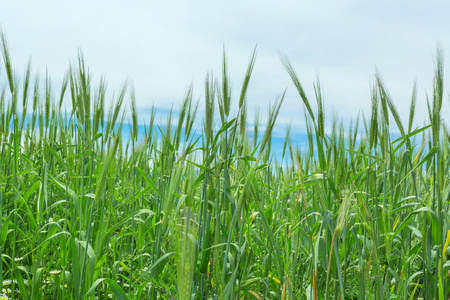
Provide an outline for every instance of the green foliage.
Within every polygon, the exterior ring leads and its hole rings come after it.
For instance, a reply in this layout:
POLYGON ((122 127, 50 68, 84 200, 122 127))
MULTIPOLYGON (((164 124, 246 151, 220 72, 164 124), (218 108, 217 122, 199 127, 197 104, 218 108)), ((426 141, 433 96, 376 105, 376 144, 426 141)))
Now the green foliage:
POLYGON ((448 128, 440 121, 443 93, 443 65, 441 51, 438 56, 432 101, 429 105, 430 125, 413 129, 417 92, 414 84, 408 126, 404 127, 386 86, 377 72, 372 90, 372 110, 369 124, 362 118, 365 130, 361 131, 359 118, 346 130, 336 115, 331 118, 331 132, 327 130, 320 82, 314 84, 317 109, 315 113, 292 64, 283 55, 282 60, 305 107, 308 149, 296 148, 290 125, 287 129, 281 159, 271 152, 272 135, 284 97, 284 92, 269 110, 266 129, 261 132, 259 112, 255 115, 253 140, 246 133, 246 98, 257 50, 252 52, 238 99, 233 99, 225 52, 220 84, 210 74, 206 75, 204 128, 195 128, 198 104, 192 102, 193 86, 188 87, 177 121, 170 114, 165 128, 154 126, 155 109, 143 133, 138 132, 138 112, 133 86, 126 82, 105 113, 106 82, 103 78, 95 86, 80 52, 79 59, 64 76, 60 92, 55 94, 49 75, 31 77, 31 62, 27 66, 23 84, 15 77, 5 37, 1 34, 2 80, 9 83, 0 93, 0 279, 10 299, 173 299, 445 299, 449 297, 450 249, 449 245, 450 159, 448 128), (125 141, 122 132, 127 106, 131 111, 130 138, 125 141), (401 138, 392 140, 389 125, 397 125, 401 138), (60 109, 68 97, 72 108, 66 115, 60 109), (33 102, 31 113, 27 108, 30 96, 33 102), (216 106, 221 120, 214 119, 216 106), (388 123, 391 116, 396 124, 388 123), (130 98, 129 107, 123 103, 130 98))

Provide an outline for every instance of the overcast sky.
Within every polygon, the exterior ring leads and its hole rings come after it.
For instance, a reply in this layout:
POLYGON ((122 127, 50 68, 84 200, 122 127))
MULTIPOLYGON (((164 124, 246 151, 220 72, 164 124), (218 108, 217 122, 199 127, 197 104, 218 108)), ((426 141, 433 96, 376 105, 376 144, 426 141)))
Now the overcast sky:
MULTIPOLYGON (((195 98, 203 100, 203 84, 206 73, 211 71, 220 78, 223 45, 227 52, 235 106, 252 49, 257 45, 257 59, 248 93, 249 115, 252 122, 254 107, 261 107, 261 114, 265 116, 269 104, 287 88, 286 98, 280 116, 278 129, 282 132, 288 122, 292 122, 292 132, 302 132, 304 128, 303 105, 279 58, 278 52, 282 52, 290 58, 311 101, 314 101, 313 83, 319 76, 324 92, 327 116, 335 112, 346 122, 362 111, 370 115, 370 88, 375 70, 379 69, 406 125, 413 83, 417 78, 418 86, 417 120, 420 125, 426 118, 426 93, 431 94, 436 48, 439 43, 448 61, 450 51, 450 1, 331 1, 227 1, 0 1, 0 23, 8 41, 15 70, 20 75, 24 71, 28 58, 32 57, 33 67, 44 74, 47 67, 56 89, 70 61, 76 61, 78 48, 82 50, 95 82, 101 74, 107 77, 109 91, 118 91, 121 84, 126 78, 132 78, 135 87, 141 122, 152 104, 161 109, 179 108, 187 86, 193 81, 195 98)), ((443 117, 449 114, 448 90, 446 88, 443 117)))

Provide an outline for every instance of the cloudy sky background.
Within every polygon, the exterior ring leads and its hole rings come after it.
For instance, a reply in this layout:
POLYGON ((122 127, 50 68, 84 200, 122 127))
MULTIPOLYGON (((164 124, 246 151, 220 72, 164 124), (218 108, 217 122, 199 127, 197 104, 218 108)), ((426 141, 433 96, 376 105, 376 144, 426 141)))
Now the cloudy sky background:
MULTIPOLYGON (((282 136, 286 126, 291 121, 293 134, 304 133, 303 105, 290 79, 280 61, 279 52, 289 56, 310 99, 314 103, 313 83, 319 76, 324 92, 325 105, 328 121, 334 111, 347 123, 361 112, 370 115, 370 88, 376 68, 380 71, 406 127, 413 83, 417 78, 418 90, 416 124, 421 125, 427 120, 426 93, 431 96, 437 44, 442 46, 447 73, 450 48, 450 2, 444 1, 324 1, 230 1, 0 1, 0 23, 8 41, 16 74, 21 76, 31 55, 34 69, 44 75, 47 68, 56 92, 70 62, 76 61, 78 49, 83 50, 86 62, 97 83, 101 74, 107 77, 109 92, 118 91, 125 78, 131 78, 135 88, 140 121, 145 122, 152 104, 162 113, 161 120, 165 120, 167 111, 173 104, 175 111, 180 105, 187 86, 193 81, 195 99, 203 99, 203 84, 206 73, 211 71, 220 79, 223 45, 227 52, 235 107, 251 52, 257 44, 257 59, 248 93, 249 122, 253 122, 254 108, 260 107, 262 116, 266 115, 269 104, 287 88, 286 98, 280 114, 277 131, 282 136)), ((447 122, 450 115, 448 89, 446 89, 442 116, 447 122)), ((445 76, 446 87, 449 81, 445 76)))

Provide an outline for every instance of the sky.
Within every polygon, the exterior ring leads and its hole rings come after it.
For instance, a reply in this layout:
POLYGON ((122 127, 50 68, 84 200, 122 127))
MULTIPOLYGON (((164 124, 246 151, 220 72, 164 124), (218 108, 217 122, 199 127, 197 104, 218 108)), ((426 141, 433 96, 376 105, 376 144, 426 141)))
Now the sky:
MULTIPOLYGON (((311 102, 315 103, 313 83, 319 78, 322 87, 327 121, 336 113, 346 125, 361 113, 370 116, 370 92, 376 69, 380 72, 405 124, 407 123, 413 84, 417 79, 418 89, 416 120, 417 127, 427 122, 426 94, 431 96, 437 46, 441 47, 445 59, 450 51, 450 2, 445 1, 252 1, 68 1, 0 1, 0 24, 8 42, 16 75, 22 75, 31 56, 33 68, 43 74, 48 70, 54 87, 58 89, 69 63, 76 61, 80 49, 96 84, 101 76, 106 76, 109 92, 118 92, 125 79, 132 79, 135 90, 140 123, 148 122, 149 112, 153 104, 161 114, 161 120, 165 119, 170 108, 178 109, 188 86, 193 83, 194 99, 204 101, 204 80, 207 72, 211 72, 220 80, 223 49, 227 51, 233 103, 236 108, 242 83, 251 53, 257 46, 257 58, 247 95, 249 122, 253 123, 254 110, 259 107, 262 117, 266 116, 270 104, 287 89, 284 103, 279 116, 276 135, 283 136, 287 124, 292 123, 291 131, 294 135, 305 132, 304 109, 301 100, 280 59, 279 52, 290 59, 311 102)), ((450 116, 448 88, 446 89, 442 117, 450 116)), ((446 59, 443 71, 449 71, 446 59)))

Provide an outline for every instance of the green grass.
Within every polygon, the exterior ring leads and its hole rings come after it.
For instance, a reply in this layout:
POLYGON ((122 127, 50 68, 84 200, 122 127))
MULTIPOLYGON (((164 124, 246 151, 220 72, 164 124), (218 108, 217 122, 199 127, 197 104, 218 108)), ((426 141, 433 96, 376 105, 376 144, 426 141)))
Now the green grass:
POLYGON ((449 273, 450 136, 440 114, 443 100, 443 56, 438 50, 433 92, 428 99, 429 125, 413 129, 416 95, 414 86, 408 123, 404 126, 386 85, 377 73, 372 91, 372 111, 369 119, 359 118, 347 128, 334 116, 330 132, 326 132, 324 107, 320 84, 315 84, 316 112, 304 91, 295 69, 285 56, 281 59, 304 105, 309 149, 298 149, 293 145, 288 128, 281 157, 273 156, 272 134, 284 97, 283 92, 270 108, 266 128, 259 128, 259 111, 254 119, 254 139, 247 135, 247 92, 256 57, 256 50, 252 53, 238 98, 232 98, 225 54, 221 81, 217 81, 207 74, 205 81, 205 112, 200 114, 190 86, 186 93, 177 120, 170 114, 164 128, 154 122, 155 110, 144 132, 138 132, 138 111, 133 87, 126 83, 114 99, 110 110, 106 111, 106 85, 104 79, 94 88, 81 53, 77 64, 70 66, 60 89, 53 88, 48 75, 33 77, 30 63, 23 79, 16 77, 5 37, 1 35, 2 62, 0 75, 7 84, 0 92, 0 265, 5 297, 11 299, 170 299, 416 299, 446 299, 450 296, 449 273), (131 112, 130 139, 121 137, 126 110, 131 112), (194 128, 199 114, 203 116, 203 128, 194 128), (71 101, 72 111, 61 110, 64 101, 71 101), (401 138, 391 140, 393 130, 401 132, 401 138))

